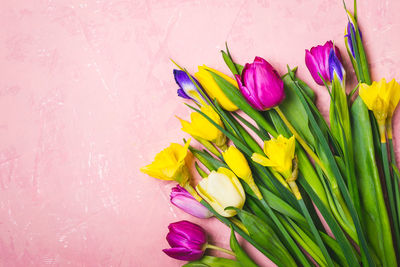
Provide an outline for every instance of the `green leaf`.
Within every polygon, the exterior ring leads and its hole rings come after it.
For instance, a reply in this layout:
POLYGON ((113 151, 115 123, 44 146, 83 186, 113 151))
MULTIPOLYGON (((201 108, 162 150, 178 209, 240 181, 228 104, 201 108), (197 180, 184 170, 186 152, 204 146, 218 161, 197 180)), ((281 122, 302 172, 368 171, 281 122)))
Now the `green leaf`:
POLYGON ((208 176, 207 173, 203 170, 201 168, 198 164, 199 163, 195 162, 195 167, 197 171, 202 178, 204 178, 208 176))
POLYGON ((238 261, 230 259, 217 257, 209 256, 204 256, 203 258, 197 261, 190 262, 182 266, 185 267, 228 267, 226 266, 233 267, 243 267, 238 261))
POLYGON ((270 138, 269 136, 250 123, 250 122, 241 116, 236 112, 235 112, 233 113, 232 113, 236 118, 240 120, 243 124, 255 133, 256 133, 261 140, 269 140, 270 138))
POLYGON ((268 204, 272 207, 271 208, 293 219, 303 225, 307 225, 307 222, 303 215, 300 213, 294 208, 277 196, 264 187, 260 186, 259 188, 268 204))
POLYGON ((358 186, 360 194, 360 198, 363 209, 363 218, 369 243, 375 251, 378 256, 383 262, 384 266, 397 266, 395 252, 393 248, 393 244, 389 219, 385 204, 383 193, 378 170, 376 164, 375 151, 373 143, 373 137, 368 110, 360 97, 358 97, 353 104, 351 110, 352 127, 354 152, 357 156, 355 163, 357 174, 358 186))
POLYGON ((218 169, 220 167, 227 167, 227 165, 221 161, 215 158, 206 152, 205 151, 201 151, 190 146, 189 145, 189 149, 198 160, 210 171, 218 169))
POLYGON ((302 103, 298 97, 295 91, 297 89, 294 83, 289 75, 285 75, 283 78, 285 88, 285 92, 286 96, 284 101, 280 105, 279 107, 284 114, 291 123, 306 142, 314 146, 315 142, 313 135, 310 130, 309 123, 309 119, 304 107, 302 103))
POLYGON ((279 266, 298 266, 294 260, 271 227, 262 220, 252 214, 245 211, 236 209, 239 217, 249 232, 250 237, 251 237, 259 244, 275 256, 277 260, 276 264, 279 266))
POLYGON ((318 209, 328 225, 336 239, 340 247, 348 262, 349 266, 360 266, 358 259, 355 253, 351 244, 350 244, 342 230, 332 215, 327 208, 322 202, 318 196, 307 182, 303 177, 299 177, 298 180, 299 182, 308 194, 318 209))
POLYGON ((262 253, 272 261, 277 264, 277 260, 275 256, 265 249, 239 227, 231 222, 229 219, 222 216, 215 211, 206 201, 202 200, 199 202, 212 212, 215 216, 217 218, 222 222, 228 226, 232 226, 237 233, 239 234, 246 240, 262 253))
POLYGON ((269 124, 261 114, 250 105, 242 95, 237 88, 223 78, 216 74, 210 71, 210 73, 213 77, 215 81, 221 89, 226 96, 240 109, 248 115, 266 130, 273 136, 277 136, 275 129, 269 124))
POLYGON ((226 52, 222 50, 221 51, 223 58, 228 67, 231 71, 233 75, 241 75, 243 68, 243 66, 234 62, 230 53, 227 43, 226 44, 226 48, 227 52, 226 52))
POLYGON ((307 251, 314 260, 321 266, 326 266, 327 264, 322 253, 320 249, 314 242, 311 238, 309 238, 305 232, 301 230, 301 228, 296 225, 293 221, 288 218, 288 221, 285 220, 285 218, 281 218, 281 222, 283 223, 285 227, 291 234, 296 241, 303 249, 307 251))
MULTIPOLYGON (((318 139, 320 143, 321 147, 323 151, 326 155, 328 164, 332 169, 333 173, 344 199, 346 203, 350 213, 356 229, 360 245, 361 248, 366 259, 365 264, 369 266, 374 266, 374 263, 368 249, 368 247, 361 225, 360 220, 350 196, 346 185, 344 181, 330 149, 330 147, 316 121, 312 116, 311 111, 307 110, 310 120, 310 124, 318 139)), ((298 94, 301 100, 305 105, 305 100, 300 91, 296 91, 298 94)))
POLYGON ((243 267, 258 267, 258 266, 247 254, 242 248, 239 244, 237 240, 234 232, 232 226, 231 228, 230 247, 236 255, 236 258, 240 263, 243 267))

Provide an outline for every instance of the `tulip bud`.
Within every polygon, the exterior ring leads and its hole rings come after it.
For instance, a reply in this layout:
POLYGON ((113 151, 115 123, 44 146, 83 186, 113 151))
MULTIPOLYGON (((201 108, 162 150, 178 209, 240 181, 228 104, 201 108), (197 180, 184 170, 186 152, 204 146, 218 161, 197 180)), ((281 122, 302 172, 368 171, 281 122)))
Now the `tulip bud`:
POLYGON ((230 146, 226 151, 222 153, 225 161, 229 167, 237 176, 245 181, 257 196, 260 199, 262 199, 262 196, 257 186, 254 181, 250 168, 246 159, 242 153, 234 146, 230 146))
POLYGON ((170 196, 170 200, 172 204, 181 209, 187 213, 192 215, 193 216, 204 219, 212 217, 214 215, 198 201, 184 188, 178 185, 176 187, 172 188, 172 190, 170 196))
MULTIPOLYGON (((187 73, 185 71, 179 70, 174 69, 173 72, 175 80, 179 87, 178 91, 177 89, 178 96, 183 97, 181 98, 191 99, 198 103, 198 104, 202 104, 206 103, 205 100, 201 94, 196 86, 189 77, 187 73)), ((199 82, 193 77, 192 78, 196 83, 199 88, 201 88, 201 86, 199 82)))
POLYGON ((226 75, 214 69, 208 67, 204 65, 198 67, 199 71, 194 75, 199 81, 211 99, 215 98, 222 107, 223 108, 228 111, 235 111, 239 108, 230 101, 228 97, 224 94, 222 90, 218 85, 210 72, 212 72, 218 75, 236 87, 237 87, 236 83, 233 79, 226 75))
POLYGON ((170 257, 180 260, 187 261, 192 261, 199 260, 204 254, 206 248, 207 242, 207 237, 205 232, 203 228, 196 224, 186 221, 180 221, 178 222, 172 223, 168 226, 169 232, 166 238, 171 248, 162 250, 170 257))
POLYGON ((236 215, 236 211, 230 209, 225 211, 225 208, 230 207, 235 207, 241 209, 245 202, 245 193, 243 188, 240 182, 237 178, 233 172, 228 169, 221 167, 217 171, 212 171, 207 178, 204 178, 196 187, 197 190, 201 197, 211 205, 216 212, 225 217, 231 217, 236 215))
POLYGON ((253 63, 247 63, 244 68, 241 75, 234 75, 239 86, 241 92, 249 104, 256 109, 261 111, 269 109, 281 103, 285 97, 283 82, 277 72, 267 61, 260 57, 256 57, 253 63))
POLYGON ((310 49, 310 51, 306 49, 305 62, 307 67, 316 83, 320 85, 324 85, 323 81, 319 75, 321 75, 324 80, 329 84, 333 79, 330 69, 339 70, 338 62, 340 63, 341 60, 340 53, 337 47, 333 45, 333 41, 327 41, 323 46, 319 45, 310 49), (336 55, 337 62, 333 56, 330 62, 330 58, 331 50, 334 50, 333 55, 336 55), (331 67, 331 64, 336 64, 336 65, 331 67))

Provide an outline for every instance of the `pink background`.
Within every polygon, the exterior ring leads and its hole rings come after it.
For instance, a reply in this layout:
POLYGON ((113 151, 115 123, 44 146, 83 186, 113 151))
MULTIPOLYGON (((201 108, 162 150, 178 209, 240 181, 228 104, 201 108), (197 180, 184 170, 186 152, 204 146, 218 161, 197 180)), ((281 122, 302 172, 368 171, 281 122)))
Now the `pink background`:
MULTIPOLYGON (((82 1, 2 1, 0 11, 0 170, 0 264, 6 266, 178 266, 183 263, 165 256, 160 250, 168 246, 165 240, 168 223, 184 219, 200 223, 206 228, 213 243, 228 248, 229 230, 214 219, 203 221, 193 218, 169 204, 169 189, 174 184, 158 181, 139 172, 140 167, 150 162, 155 154, 171 142, 179 142, 184 136, 175 115, 187 118, 190 112, 176 96, 177 87, 173 79, 170 57, 194 72, 197 65, 205 64, 229 73, 218 52, 227 40, 235 58, 242 63, 250 61, 257 55, 266 58, 283 74, 287 64, 300 67, 299 76, 311 84, 318 93, 318 104, 325 115, 328 110, 328 96, 324 88, 314 85, 304 65, 304 50, 332 38, 340 48, 347 67, 349 77, 354 85, 343 43, 343 34, 347 20, 340 0, 288 1, 186 1, 178 0, 156 1, 82 1)), ((359 14, 374 79, 398 77, 400 50, 399 42, 400 24, 400 1, 391 1, 359 0, 359 14)), ((251 249, 250 253, 266 266, 265 258, 251 249)))

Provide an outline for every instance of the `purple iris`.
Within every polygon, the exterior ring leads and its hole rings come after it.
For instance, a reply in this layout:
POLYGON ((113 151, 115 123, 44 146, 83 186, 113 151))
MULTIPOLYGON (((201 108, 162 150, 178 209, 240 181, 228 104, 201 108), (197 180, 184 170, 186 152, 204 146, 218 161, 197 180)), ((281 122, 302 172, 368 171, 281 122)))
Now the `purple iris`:
POLYGON ((333 41, 327 41, 323 46, 319 45, 311 48, 310 50, 306 50, 305 61, 307 67, 316 83, 320 85, 324 85, 323 81, 319 75, 319 73, 326 82, 330 82, 333 80, 333 76, 331 76, 330 67, 330 63, 334 63, 334 61, 330 62, 330 54, 332 49, 334 56, 340 63, 341 59, 340 53, 337 47, 333 45, 333 41))
POLYGON ((242 76, 238 75, 235 75, 239 88, 241 92, 251 106, 260 111, 266 110, 278 105, 285 97, 283 82, 277 72, 267 61, 260 57, 256 57, 253 63, 247 63, 242 72, 242 76))
POLYGON ((192 223, 188 221, 181 221, 172 223, 168 226, 169 232, 166 238, 171 248, 162 250, 167 255, 178 260, 191 261, 199 260, 203 255, 206 248, 207 241, 207 237, 205 232, 203 228, 196 224, 192 223))
POLYGON ((340 60, 336 54, 335 49, 331 49, 329 55, 329 60, 328 58, 329 66, 329 71, 331 82, 333 80, 335 73, 341 82, 342 81, 343 81, 344 74, 345 72, 340 60))
MULTIPOLYGON (((355 57, 355 52, 353 47, 352 36, 351 32, 352 32, 354 37, 356 36, 356 33, 354 25, 349 21, 347 27, 347 34, 345 36, 345 40, 347 36, 347 43, 349 48, 351 52, 353 57, 355 57)), ((362 34, 360 30, 359 31, 359 32, 361 40, 362 40, 362 34)))
MULTIPOLYGON (((178 96, 179 96, 186 99, 191 99, 199 103, 200 104, 201 103, 200 99, 205 100, 199 92, 196 86, 189 77, 187 73, 181 70, 174 69, 173 71, 174 77, 176 82, 180 88, 177 90, 178 96)), ((192 76, 192 79, 196 82, 200 89, 201 88, 202 88, 199 82, 192 76)))
POLYGON ((203 219, 212 217, 213 215, 210 211, 193 197, 187 190, 182 187, 178 185, 176 187, 172 188, 172 190, 170 196, 170 200, 172 204, 186 212, 196 217, 201 218, 203 219))

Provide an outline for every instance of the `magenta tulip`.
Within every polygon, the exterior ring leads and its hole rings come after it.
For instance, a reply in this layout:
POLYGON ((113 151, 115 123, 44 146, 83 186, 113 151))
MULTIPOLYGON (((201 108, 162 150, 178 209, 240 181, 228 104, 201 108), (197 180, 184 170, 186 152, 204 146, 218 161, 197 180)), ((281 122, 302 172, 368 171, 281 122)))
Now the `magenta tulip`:
POLYGON ((241 75, 235 75, 240 91, 250 105, 259 111, 267 110, 278 105, 282 102, 285 97, 283 82, 277 72, 267 61, 260 57, 256 57, 253 63, 247 63, 244 68, 241 75))
POLYGON ((176 187, 172 188, 172 190, 170 196, 170 200, 172 204, 186 212, 196 217, 206 219, 204 218, 209 218, 213 216, 213 214, 204 206, 193 197, 187 190, 182 187, 178 185, 176 187))
POLYGON ((207 237, 205 232, 203 228, 196 224, 186 221, 180 221, 178 222, 172 223, 168 226, 169 230, 166 238, 171 248, 162 250, 167 255, 178 260, 191 261, 199 260, 204 254, 206 247, 207 241, 207 237))
POLYGON ((337 70, 342 69, 341 62, 340 64, 341 59, 339 49, 335 46, 334 46, 332 41, 327 41, 323 46, 319 45, 311 48, 310 50, 306 50, 305 61, 307 67, 316 83, 320 85, 324 85, 323 81, 319 75, 320 74, 324 80, 328 83, 332 81, 333 77, 331 74, 333 68, 337 70), (334 67, 332 63, 336 64, 334 67))

